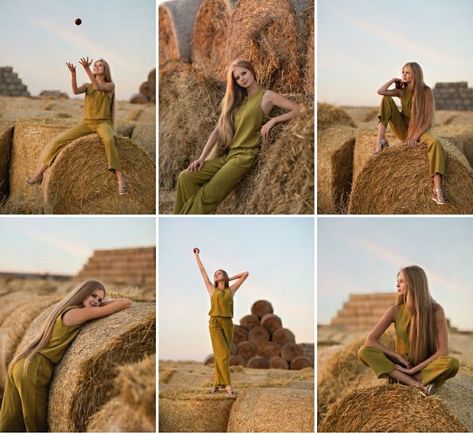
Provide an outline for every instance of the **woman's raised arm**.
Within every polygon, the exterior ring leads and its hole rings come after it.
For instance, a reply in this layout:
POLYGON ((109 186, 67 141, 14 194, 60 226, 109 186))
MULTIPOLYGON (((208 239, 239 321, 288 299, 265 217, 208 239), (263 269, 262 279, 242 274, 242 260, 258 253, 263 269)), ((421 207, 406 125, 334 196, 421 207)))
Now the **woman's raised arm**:
POLYGON ((99 306, 93 307, 88 307, 73 309, 66 312, 63 316, 63 323, 69 326, 79 325, 87 321, 101 318, 112 314, 124 309, 129 308, 133 303, 127 299, 113 299, 106 302, 99 306))
POLYGON ((379 88, 377 92, 379 95, 388 96, 395 96, 400 98, 402 95, 402 91, 399 89, 394 89, 390 90, 388 89, 391 85, 397 81, 401 81, 401 79, 397 78, 393 78, 384 84, 379 88))
POLYGON ((213 293, 215 289, 214 286, 211 282, 200 258, 200 251, 198 248, 194 248, 193 251, 198 267, 200 271, 205 284, 210 296, 212 296, 213 293))
POLYGON ((230 277, 229 276, 229 281, 237 280, 237 282, 236 282, 230 286, 230 289, 232 293, 233 296, 239 288, 249 275, 250 274, 246 271, 230 277))
POLYGON ((265 114, 269 115, 274 106, 276 106, 288 110, 288 112, 270 119, 267 123, 265 123, 261 129, 261 132, 263 139, 267 139, 271 128, 278 123, 287 121, 298 115, 301 109, 300 105, 293 101, 273 91, 269 90, 264 93, 261 103, 261 107, 265 114))
POLYGON ((86 92, 86 90, 87 86, 84 84, 78 88, 77 84, 76 71, 76 67, 72 63, 66 62, 66 64, 68 68, 71 73, 71 85, 74 96, 75 95, 81 94, 86 92))

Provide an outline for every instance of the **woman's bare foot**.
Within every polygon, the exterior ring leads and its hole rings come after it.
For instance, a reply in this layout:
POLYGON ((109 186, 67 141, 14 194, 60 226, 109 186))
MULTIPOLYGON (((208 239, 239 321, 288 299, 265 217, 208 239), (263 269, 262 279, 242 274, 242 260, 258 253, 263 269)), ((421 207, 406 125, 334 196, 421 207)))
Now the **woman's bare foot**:
POLYGON ((234 397, 233 389, 231 385, 227 385, 225 388, 225 392, 227 396, 234 397))
POLYGON ((41 184, 43 180, 43 174, 38 174, 40 175, 35 175, 25 180, 25 183, 29 184, 27 185, 41 184))
POLYGON ((379 154, 382 150, 389 146, 389 145, 388 141, 384 138, 382 138, 377 140, 376 148, 373 154, 375 155, 379 154))

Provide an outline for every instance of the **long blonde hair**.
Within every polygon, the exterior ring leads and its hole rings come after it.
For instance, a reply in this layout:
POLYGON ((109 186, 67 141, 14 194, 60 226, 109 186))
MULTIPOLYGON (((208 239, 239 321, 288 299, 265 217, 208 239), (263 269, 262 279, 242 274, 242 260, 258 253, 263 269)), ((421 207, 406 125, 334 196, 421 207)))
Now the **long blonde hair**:
POLYGON ((222 110, 217 126, 217 143, 220 150, 224 150, 227 149, 231 142, 234 134, 234 119, 235 113, 247 93, 246 89, 237 84, 233 74, 234 70, 237 66, 250 70, 256 81, 256 74, 253 65, 249 62, 245 60, 234 60, 228 69, 226 81, 226 91, 221 104, 222 110))
MULTIPOLYGON (((105 82, 109 82, 111 83, 113 82, 111 72, 110 66, 109 66, 108 62, 101 58, 95 61, 94 64, 97 62, 101 62, 104 66, 104 78, 105 82)), ((111 98, 111 107, 110 111, 112 124, 114 123, 115 117, 115 89, 114 91, 111 98)))
POLYGON ((432 298, 429 292, 427 276, 424 270, 420 267, 415 265, 405 267, 400 270, 399 274, 402 272, 406 280, 407 292, 403 295, 398 295, 398 305, 404 304, 411 315, 409 337, 409 344, 410 348, 408 358, 416 365, 431 356, 437 350, 437 333, 433 306, 437 304, 432 298))
POLYGON ((409 62, 404 65, 404 68, 409 67, 411 74, 412 90, 413 94, 412 103, 412 107, 407 135, 407 139, 410 140, 418 137, 427 130, 431 128, 435 109, 434 98, 431 88, 424 83, 423 72, 419 64, 415 62, 409 62))
POLYGON ((14 364, 19 360, 26 357, 25 368, 30 363, 31 359, 43 349, 49 342, 56 319, 63 314, 69 306, 74 306, 79 305, 96 290, 102 290, 105 294, 106 292, 103 284, 95 280, 86 280, 78 285, 60 301, 56 304, 55 304, 45 320, 41 329, 38 335, 26 348, 26 349, 13 358, 9 366, 9 373, 11 374, 14 364))

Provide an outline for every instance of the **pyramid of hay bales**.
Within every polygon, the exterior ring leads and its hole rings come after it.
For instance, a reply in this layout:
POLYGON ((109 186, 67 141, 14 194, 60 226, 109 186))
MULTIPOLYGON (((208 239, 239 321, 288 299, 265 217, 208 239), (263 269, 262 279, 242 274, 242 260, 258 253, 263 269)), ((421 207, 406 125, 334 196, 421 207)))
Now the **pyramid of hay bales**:
MULTIPOLYGON (((240 325, 234 325, 232 354, 229 365, 238 365, 256 369, 285 369, 298 370, 314 366, 314 344, 296 344, 295 335, 288 329, 283 327, 282 319, 274 314, 273 308, 270 302, 265 300, 258 300, 251 306, 251 314, 246 315, 240 319, 240 325)), ((204 362, 205 364, 213 363, 213 356, 208 356, 204 362)))
POLYGON ((473 88, 468 88, 468 82, 444 82, 442 83, 436 83, 433 91, 435 99, 435 105, 437 110, 473 110, 473 88))
POLYGON ((130 103, 141 104, 151 102, 155 103, 156 99, 156 69, 154 68, 148 75, 147 81, 144 82, 140 85, 138 93, 133 95, 130 99, 130 103))
POLYGON ((13 72, 13 68, 8 66, 0 67, 0 95, 7 96, 25 96, 29 98, 30 94, 27 89, 27 86, 23 84, 17 73, 13 72))

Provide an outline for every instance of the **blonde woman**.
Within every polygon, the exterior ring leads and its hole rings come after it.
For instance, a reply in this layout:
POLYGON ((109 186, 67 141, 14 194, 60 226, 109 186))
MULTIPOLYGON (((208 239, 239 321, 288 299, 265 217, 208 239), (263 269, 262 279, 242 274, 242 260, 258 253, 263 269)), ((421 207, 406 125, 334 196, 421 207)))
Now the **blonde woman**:
POLYGON ((105 299, 106 295, 105 288, 99 281, 89 280, 80 284, 74 289, 62 300, 53 307, 42 326, 37 336, 26 349, 15 357, 10 364, 0 414, 0 432, 48 432, 47 411, 49 387, 56 366, 61 360, 68 347, 79 332, 82 325, 86 322, 107 316, 131 306, 130 299, 105 299))
POLYGON ((214 274, 214 283, 211 282, 200 258, 200 251, 197 247, 193 249, 195 258, 211 300, 209 328, 214 356, 214 372, 213 385, 211 389, 211 393, 217 392, 219 388, 225 388, 225 393, 229 396, 233 396, 233 389, 231 384, 229 367, 233 337, 233 299, 236 292, 247 278, 249 273, 245 272, 229 277, 226 271, 219 269, 214 274), (236 282, 230 285, 231 280, 236 282))
POLYGON ((44 172, 51 166, 62 149, 77 138, 94 133, 98 134, 104 146, 109 170, 114 172, 118 183, 118 193, 122 195, 128 193, 122 172, 121 165, 116 147, 113 127, 115 107, 115 86, 112 80, 109 64, 103 59, 97 60, 93 66, 93 71, 89 68, 93 61, 88 58, 81 58, 80 62, 91 82, 77 87, 76 68, 72 63, 66 63, 71 75, 72 90, 74 95, 85 94, 84 109, 84 119, 79 125, 63 133, 50 144, 42 163, 34 175, 25 181, 28 185, 41 184, 44 172))
POLYGON ((385 136, 386 128, 390 124, 397 137, 412 147, 418 143, 426 144, 429 162, 429 171, 433 185, 433 200, 440 205, 445 205, 445 199, 442 188, 442 182, 445 171, 446 159, 446 154, 441 144, 433 134, 429 131, 432 125, 434 113, 434 99, 432 89, 424 83, 423 72, 418 63, 411 62, 404 65, 402 72, 402 79, 394 78, 387 82, 378 90, 378 94, 383 96, 378 116, 378 136, 376 148, 373 154, 379 154, 388 144, 385 136), (398 109, 392 97, 398 97, 401 101, 401 113, 398 109), (395 89, 388 88, 395 83, 395 89))
POLYGON ((458 360, 448 355, 448 330, 444 310, 429 294, 427 277, 423 269, 418 266, 414 265, 402 268, 397 277, 397 304, 390 307, 369 334, 363 347, 359 350, 358 355, 361 361, 372 368, 378 378, 387 376, 394 381, 417 387, 425 395, 430 395, 448 379, 456 375, 459 368, 458 360), (391 350, 382 344, 379 339, 392 322, 395 327, 395 351, 391 350))
POLYGON ((217 125, 210 136, 198 159, 192 162, 187 169, 180 173, 177 185, 177 195, 174 210, 174 214, 208 214, 214 211, 218 205, 236 186, 251 168, 257 155, 261 137, 266 140, 271 129, 276 123, 288 121, 297 115, 300 110, 299 105, 273 91, 262 89, 258 84, 253 66, 248 61, 238 60, 232 63, 228 69, 226 91, 222 104, 222 111, 217 125), (289 111, 281 115, 270 119, 268 115, 275 105, 289 111), (213 150, 217 150, 218 157, 206 160, 213 150))

